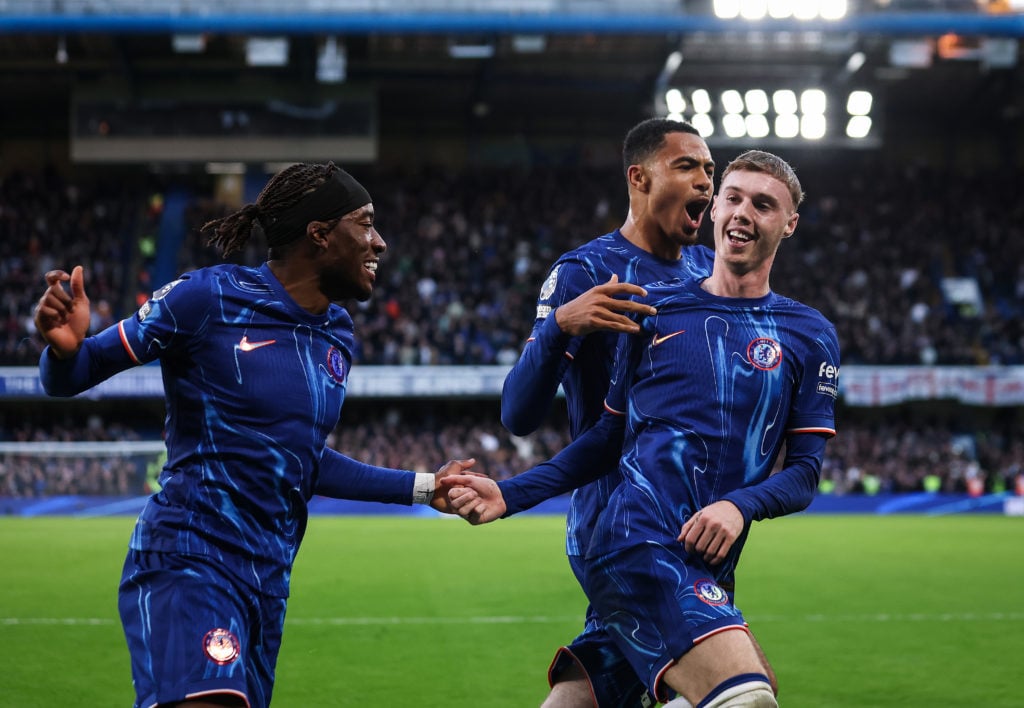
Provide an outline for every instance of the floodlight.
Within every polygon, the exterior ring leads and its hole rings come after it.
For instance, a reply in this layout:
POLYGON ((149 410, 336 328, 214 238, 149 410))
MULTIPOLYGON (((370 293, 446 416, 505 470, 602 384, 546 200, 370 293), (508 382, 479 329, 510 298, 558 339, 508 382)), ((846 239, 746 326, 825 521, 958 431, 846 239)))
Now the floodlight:
POLYGON ((865 116, 870 115, 873 98, 870 92, 861 90, 851 91, 848 97, 847 106, 847 111, 850 115, 861 116, 865 116))
POLYGON ((776 113, 781 115, 788 114, 796 114, 798 107, 797 97, 793 90, 785 89, 777 90, 773 93, 772 100, 773 106, 776 113))
POLYGON ((800 111, 806 115, 809 114, 823 114, 826 112, 827 100, 825 92, 820 89, 807 89, 801 93, 800 100, 800 111))
POLYGON ((735 114, 739 114, 743 112, 744 108, 743 100, 741 94, 736 90, 730 89, 722 92, 720 98, 723 109, 728 113, 735 114))
POLYGON ((848 9, 848 4, 847 0, 821 0, 819 12, 822 19, 829 20, 836 20, 841 19, 847 15, 848 9))
POLYGON ((780 138, 791 139, 799 136, 800 121, 795 113, 779 114, 775 119, 775 134, 780 138))
POLYGON ((710 95, 706 89, 696 89, 691 95, 691 100, 695 113, 707 114, 711 112, 712 106, 710 95))
POLYGON ((774 19, 784 19, 789 17, 792 15, 793 9, 792 2, 789 0, 768 0, 768 15, 774 19))
POLYGON ((818 0, 794 0, 793 14, 796 19, 801 20, 811 20, 818 16, 819 6, 818 0))
POLYGON ((706 138, 714 134, 714 124, 710 117, 707 113, 697 113, 692 118, 691 123, 699 132, 702 137, 706 138))
POLYGON ((723 128, 727 136, 731 138, 739 138, 746 135, 746 125, 743 117, 737 113, 730 113, 723 116, 722 121, 723 128))
POLYGON ((681 114, 686 108, 686 101, 681 91, 674 88, 667 91, 665 95, 665 99, 667 110, 671 113, 677 113, 681 114))
POLYGON ((745 120, 746 130, 750 137, 758 139, 766 137, 770 131, 768 121, 765 115, 761 114, 755 114, 753 115, 748 115, 745 120))
POLYGON ((713 6, 716 17, 724 19, 733 19, 740 15, 740 0, 714 0, 713 6))
POLYGON ((820 113, 810 113, 803 116, 800 121, 800 133, 803 138, 809 140, 817 140, 822 138, 826 133, 826 120, 824 115, 820 113))
POLYGON ((740 15, 747 20, 758 20, 762 19, 767 15, 768 7, 768 0, 741 0, 740 7, 740 15))
POLYGON ((744 97, 744 102, 748 113, 753 114, 765 114, 768 112, 769 104, 767 93, 761 89, 753 89, 745 92, 744 97))
POLYGON ((866 115, 853 115, 849 120, 846 130, 847 136, 854 139, 862 139, 867 137, 870 132, 872 124, 871 118, 866 115))

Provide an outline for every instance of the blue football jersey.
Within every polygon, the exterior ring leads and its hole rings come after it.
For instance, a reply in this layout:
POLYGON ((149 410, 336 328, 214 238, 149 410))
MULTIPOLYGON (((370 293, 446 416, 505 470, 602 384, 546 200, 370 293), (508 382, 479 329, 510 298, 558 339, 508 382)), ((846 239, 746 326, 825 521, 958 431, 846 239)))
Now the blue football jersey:
MULTIPOLYGON (((714 252, 703 246, 683 248, 680 260, 666 261, 634 245, 617 230, 595 239, 561 256, 550 268, 537 302, 537 317, 530 337, 521 357, 506 379, 502 396, 503 420, 510 414, 527 417, 534 430, 548 413, 547 403, 560 382, 565 394, 571 437, 575 439, 594 424, 601 415, 613 368, 617 334, 607 332, 596 332, 583 337, 566 338, 549 315, 558 307, 617 274, 620 282, 641 284, 685 277, 705 277, 711 272, 714 252), (560 355, 556 359, 550 355, 553 349, 560 355)), ((566 551, 570 555, 584 555, 596 521, 618 479, 614 474, 574 491, 567 517, 566 551)))
MULTIPOLYGON (((609 410, 626 415, 626 430, 620 469, 624 480, 615 491, 591 542, 591 556, 646 542, 673 544, 685 520, 704 506, 728 497, 729 493, 766 482, 787 436, 804 433, 834 436, 834 410, 838 386, 839 350, 835 327, 813 308, 774 293, 755 299, 722 298, 706 293, 697 280, 648 285, 645 302, 657 308, 657 314, 641 320, 642 334, 620 337, 616 369, 606 404, 609 410)), ((723 571, 735 566, 746 535, 735 544, 723 571)))
POLYGON ((187 273, 157 291, 134 316, 117 324, 121 342, 137 364, 160 359, 166 396, 168 458, 160 479, 162 490, 150 499, 140 516, 129 545, 132 549, 176 552, 214 557, 254 589, 269 595, 287 596, 291 565, 305 529, 307 509, 328 435, 338 423, 353 352, 353 321, 343 308, 332 304, 325 314, 314 315, 297 306, 265 264, 258 268, 222 265, 187 273))

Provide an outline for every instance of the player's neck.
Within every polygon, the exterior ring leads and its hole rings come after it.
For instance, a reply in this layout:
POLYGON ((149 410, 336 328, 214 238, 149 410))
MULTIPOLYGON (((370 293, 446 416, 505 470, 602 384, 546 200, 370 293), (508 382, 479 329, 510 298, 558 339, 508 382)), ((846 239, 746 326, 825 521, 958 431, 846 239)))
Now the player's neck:
POLYGON ((721 267, 717 262, 711 275, 701 283, 702 289, 711 294, 720 297, 753 299, 766 296, 771 290, 766 272, 752 271, 737 273, 726 267, 721 267))
POLYGON ((321 314, 326 311, 330 303, 320 290, 318 277, 315 272, 306 268, 298 268, 292 262, 283 259, 267 261, 267 265, 289 295, 299 307, 313 314, 321 314))
POLYGON ((637 228, 635 224, 628 222, 620 226, 620 232, 624 238, 635 246, 663 260, 670 261, 680 260, 681 255, 681 244, 664 238, 651 238, 641 229, 637 228))

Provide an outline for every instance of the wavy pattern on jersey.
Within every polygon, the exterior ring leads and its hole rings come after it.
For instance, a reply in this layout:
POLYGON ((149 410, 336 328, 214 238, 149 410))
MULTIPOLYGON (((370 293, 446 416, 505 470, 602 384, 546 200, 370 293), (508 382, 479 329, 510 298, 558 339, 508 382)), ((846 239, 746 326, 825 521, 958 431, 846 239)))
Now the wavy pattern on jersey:
MULTIPOLYGON (((653 540, 671 546, 686 518, 731 491, 767 480, 784 442, 791 414, 830 426, 834 400, 815 391, 806 372, 818 370, 818 362, 839 362, 831 325, 815 310, 775 294, 754 300, 715 298, 704 292, 697 281, 677 281, 647 286, 649 301, 659 313, 642 321, 642 335, 624 340, 617 380, 609 395, 610 405, 627 412, 626 438, 620 468, 625 481, 612 495, 603 523, 593 537, 591 556, 653 540)), ((741 539, 720 572, 733 566, 743 544, 741 539)))
MULTIPOLYGON (((620 281, 641 284, 687 277, 702 277, 710 273, 714 252, 704 247, 685 249, 679 262, 660 259, 630 243, 617 230, 601 236, 563 255, 551 268, 558 271, 556 286, 549 297, 538 300, 538 306, 554 309, 595 286, 606 282, 616 273, 620 281)), ((590 428, 602 414, 604 400, 613 368, 617 334, 603 333, 574 339, 567 350, 571 363, 565 362, 561 377, 573 439, 590 428)), ((593 531, 596 520, 618 482, 618 476, 609 475, 575 491, 567 515, 567 555, 583 555, 593 531)), ((535 329, 543 323, 542 319, 535 322, 535 329)))
POLYGON ((307 508, 325 441, 339 419, 347 381, 328 369, 329 356, 339 351, 349 367, 353 342, 351 319, 344 310, 333 305, 325 316, 313 316, 297 307, 265 267, 220 266, 190 274, 139 317, 133 341, 148 353, 161 348, 168 410, 168 461, 161 479, 163 490, 147 505, 134 532, 131 547, 142 550, 170 550, 213 557, 231 566, 230 571, 252 586, 271 595, 287 596, 292 561, 305 530, 307 508))

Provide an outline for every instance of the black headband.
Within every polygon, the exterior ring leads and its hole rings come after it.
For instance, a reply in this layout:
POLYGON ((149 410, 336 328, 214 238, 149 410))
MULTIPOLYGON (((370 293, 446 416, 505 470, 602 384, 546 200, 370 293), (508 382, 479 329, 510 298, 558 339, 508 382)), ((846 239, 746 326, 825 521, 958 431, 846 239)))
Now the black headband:
POLYGON ((349 213, 373 201, 364 187, 344 170, 338 169, 322 184, 288 209, 271 223, 263 226, 270 247, 286 244, 304 235, 306 227, 310 221, 329 221, 349 213))

